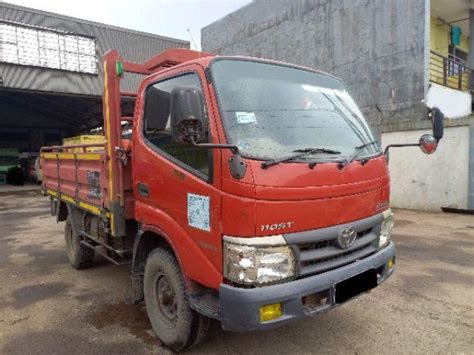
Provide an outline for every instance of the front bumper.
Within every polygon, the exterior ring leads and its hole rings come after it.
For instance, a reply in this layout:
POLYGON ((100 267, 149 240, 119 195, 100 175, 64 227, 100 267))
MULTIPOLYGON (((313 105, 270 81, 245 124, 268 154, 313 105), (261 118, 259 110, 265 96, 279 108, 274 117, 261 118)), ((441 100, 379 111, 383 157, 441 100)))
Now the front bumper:
POLYGON ((347 265, 321 274, 297 280, 270 286, 248 289, 236 287, 221 283, 219 291, 219 316, 223 329, 239 332, 268 329, 280 326, 294 320, 305 318, 331 309, 339 305, 334 300, 334 285, 339 282, 345 280, 369 270, 376 269, 380 271, 380 276, 377 280, 377 286, 385 281, 393 272, 394 268, 388 269, 387 263, 395 254, 395 248, 392 241, 390 244, 382 250, 370 256, 347 265), (270 321, 260 322, 259 315, 259 308, 264 305, 272 304, 281 303, 283 316, 270 321), (311 308, 304 305, 302 299, 306 296, 321 292, 327 290, 331 300, 323 306, 311 308))

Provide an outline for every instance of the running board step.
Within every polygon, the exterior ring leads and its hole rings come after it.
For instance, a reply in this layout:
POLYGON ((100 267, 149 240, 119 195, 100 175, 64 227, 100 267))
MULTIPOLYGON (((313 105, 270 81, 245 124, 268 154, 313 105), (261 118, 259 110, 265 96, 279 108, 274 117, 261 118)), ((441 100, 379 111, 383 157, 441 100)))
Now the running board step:
POLYGON ((130 249, 123 249, 125 250, 119 249, 115 249, 109 245, 100 240, 101 239, 96 238, 93 236, 82 230, 81 229, 80 234, 83 236, 87 238, 109 250, 119 255, 123 255, 129 253, 131 254, 134 251, 130 249))
POLYGON ((106 259, 111 262, 115 265, 118 266, 127 265, 131 264, 131 260, 128 260, 124 261, 115 259, 112 257, 103 252, 100 248, 84 240, 81 240, 80 243, 91 249, 95 250, 95 252, 102 256, 106 259))
POLYGON ((219 301, 218 297, 212 294, 208 293, 191 293, 186 295, 189 301, 190 307, 199 313, 204 315, 210 318, 219 319, 219 301))

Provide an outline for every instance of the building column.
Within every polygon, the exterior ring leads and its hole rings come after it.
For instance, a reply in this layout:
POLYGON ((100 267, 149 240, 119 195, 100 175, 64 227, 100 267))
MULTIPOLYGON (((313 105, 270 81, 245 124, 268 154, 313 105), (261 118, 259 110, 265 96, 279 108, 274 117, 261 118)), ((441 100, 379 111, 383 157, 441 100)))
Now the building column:
MULTIPOLYGON (((467 66, 470 68, 474 69, 474 10, 470 8, 469 13, 469 35, 468 33, 469 39, 468 58, 467 62, 467 66)), ((473 76, 471 76, 471 84, 473 80, 473 76)))
MULTIPOLYGON (((468 204, 467 208, 474 211, 474 122, 471 122, 469 128, 469 170, 468 175, 468 204)), ((470 9, 469 12, 469 42, 468 57, 467 66, 470 68, 474 68, 474 10, 470 9)), ((471 75, 470 80, 471 88, 474 88, 474 75, 471 75)))
POLYGON ((474 122, 471 122, 469 126, 469 156, 468 165, 469 163, 468 172, 468 204, 467 208, 470 210, 474 210, 474 122))

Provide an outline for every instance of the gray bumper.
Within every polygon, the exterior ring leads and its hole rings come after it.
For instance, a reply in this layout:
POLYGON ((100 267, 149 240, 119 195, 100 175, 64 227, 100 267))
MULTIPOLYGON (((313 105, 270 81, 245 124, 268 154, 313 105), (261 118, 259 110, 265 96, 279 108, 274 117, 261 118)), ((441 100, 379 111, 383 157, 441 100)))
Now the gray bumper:
POLYGON ((312 309, 304 306, 302 302, 302 297, 326 290, 332 295, 334 291, 334 284, 372 269, 382 269, 381 277, 377 280, 377 284, 383 283, 393 272, 393 268, 389 270, 386 265, 388 260, 395 255, 395 248, 392 241, 385 249, 370 256, 347 265, 325 273, 281 284, 251 289, 235 287, 225 284, 220 284, 219 295, 219 318, 225 330, 240 332, 273 328, 294 320, 300 319, 326 311, 337 306, 332 296, 329 304, 312 309), (277 319, 261 323, 259 319, 259 308, 264 305, 281 302, 283 315, 277 319))

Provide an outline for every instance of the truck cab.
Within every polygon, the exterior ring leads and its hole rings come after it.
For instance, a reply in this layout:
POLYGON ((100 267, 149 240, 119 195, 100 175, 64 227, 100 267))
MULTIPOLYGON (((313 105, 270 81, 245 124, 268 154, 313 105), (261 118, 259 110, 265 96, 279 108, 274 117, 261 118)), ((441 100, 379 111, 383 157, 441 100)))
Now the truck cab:
POLYGON ((389 177, 386 160, 369 127, 344 84, 331 75, 285 64, 251 58, 207 57, 147 78, 140 87, 141 99, 134 118, 133 157, 136 219, 140 222, 142 231, 164 231, 180 253, 181 262, 186 274, 201 285, 219 291, 221 321, 225 329, 241 331, 266 328, 328 308, 335 303, 334 284, 369 270, 373 277, 365 286, 368 290, 384 280, 393 272, 395 249, 389 238, 393 217, 389 209, 389 177), (194 116, 200 123, 199 137, 194 144, 176 138, 181 128, 174 121, 182 112, 194 116), (261 322, 259 308, 268 304, 279 304, 281 316, 261 322), (357 157, 348 161, 356 151, 357 157), (214 144, 213 150, 205 144, 214 144), (321 303, 309 300, 322 299, 321 303), (219 144, 232 145, 234 149, 219 144))
MULTIPOLYGON (((76 226, 66 233, 66 243, 78 243, 79 248, 93 248, 107 242, 109 252, 120 248, 118 256, 131 259, 132 282, 136 301, 144 299, 153 329, 165 344, 175 350, 181 350, 204 339, 210 318, 218 319, 224 329, 238 332, 268 329, 326 311, 375 288, 392 275, 395 264, 395 247, 390 238, 394 217, 389 207, 390 183, 387 152, 383 152, 346 86, 340 79, 326 73, 285 63, 248 57, 222 57, 186 50, 171 50, 143 64, 126 62, 114 51, 104 56, 104 123, 106 142, 98 171, 103 197, 97 218, 104 226, 98 235, 76 226), (136 94, 134 116, 126 118, 133 126, 132 140, 125 145, 121 138, 120 77, 127 71, 146 75, 136 94)), ((442 136, 442 119, 438 115, 431 120, 436 123, 435 136, 426 135, 415 145, 432 154, 442 136)), ((52 210, 66 220, 60 191, 49 194, 60 202, 52 210)), ((44 189, 49 190, 48 174, 45 168, 44 189)), ((67 218, 75 215, 71 206, 67 218)))

